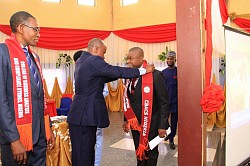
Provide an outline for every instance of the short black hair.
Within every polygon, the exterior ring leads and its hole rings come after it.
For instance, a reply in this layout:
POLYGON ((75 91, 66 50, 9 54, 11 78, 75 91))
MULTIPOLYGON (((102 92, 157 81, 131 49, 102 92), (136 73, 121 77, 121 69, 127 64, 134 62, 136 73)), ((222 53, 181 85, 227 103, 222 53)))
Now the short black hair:
POLYGON ((29 13, 25 11, 20 11, 15 13, 11 16, 10 21, 10 26, 13 33, 17 32, 17 26, 20 26, 18 25, 25 23, 23 22, 28 21, 29 18, 34 18, 36 20, 34 16, 33 16, 29 13))
POLYGON ((81 56, 84 51, 82 50, 80 50, 76 52, 75 53, 73 56, 73 60, 76 62, 79 57, 81 56))

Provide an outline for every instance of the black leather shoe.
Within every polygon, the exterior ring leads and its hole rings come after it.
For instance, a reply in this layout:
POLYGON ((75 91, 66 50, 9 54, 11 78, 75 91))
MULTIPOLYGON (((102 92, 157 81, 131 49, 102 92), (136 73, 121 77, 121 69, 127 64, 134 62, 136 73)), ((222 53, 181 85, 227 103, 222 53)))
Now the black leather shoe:
POLYGON ((174 150, 175 149, 175 145, 174 142, 170 142, 169 144, 171 150, 172 148, 174 150))

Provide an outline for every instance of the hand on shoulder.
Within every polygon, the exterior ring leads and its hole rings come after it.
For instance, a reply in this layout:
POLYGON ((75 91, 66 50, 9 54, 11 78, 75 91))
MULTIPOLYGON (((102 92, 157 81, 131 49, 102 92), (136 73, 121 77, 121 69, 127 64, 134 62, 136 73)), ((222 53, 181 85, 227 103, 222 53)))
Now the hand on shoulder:
POLYGON ((149 64, 144 68, 146 69, 146 73, 149 73, 154 71, 155 69, 155 68, 154 64, 149 64))

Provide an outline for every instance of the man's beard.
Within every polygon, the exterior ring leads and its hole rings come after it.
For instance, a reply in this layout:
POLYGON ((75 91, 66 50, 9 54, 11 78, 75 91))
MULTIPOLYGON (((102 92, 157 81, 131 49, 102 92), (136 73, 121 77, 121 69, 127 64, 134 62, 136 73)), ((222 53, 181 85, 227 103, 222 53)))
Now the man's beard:
POLYGON ((173 64, 166 64, 170 67, 173 67, 175 65, 173 64))

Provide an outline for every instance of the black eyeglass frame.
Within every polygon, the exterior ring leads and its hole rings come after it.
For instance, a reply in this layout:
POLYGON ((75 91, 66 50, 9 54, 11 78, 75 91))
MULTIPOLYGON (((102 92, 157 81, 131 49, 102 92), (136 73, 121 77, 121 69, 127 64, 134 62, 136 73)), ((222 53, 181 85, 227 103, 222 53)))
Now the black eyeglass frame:
POLYGON ((40 28, 38 27, 33 27, 26 24, 20 24, 23 25, 34 30, 37 34, 38 33, 40 32, 40 28))

